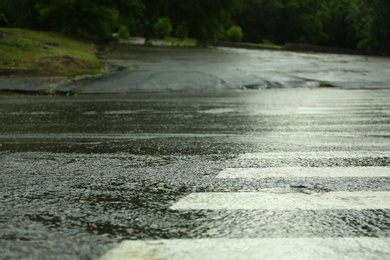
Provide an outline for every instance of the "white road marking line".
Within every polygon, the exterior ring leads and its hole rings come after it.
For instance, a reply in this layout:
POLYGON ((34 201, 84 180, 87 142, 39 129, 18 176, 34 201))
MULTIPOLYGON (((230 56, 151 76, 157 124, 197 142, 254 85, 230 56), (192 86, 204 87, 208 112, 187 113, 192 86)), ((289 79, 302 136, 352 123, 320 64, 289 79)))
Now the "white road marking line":
POLYGON ((274 260, 299 259, 303 260, 307 259, 330 260, 338 259, 353 260, 380 259, 388 259, 390 252, 390 238, 373 238, 369 237, 349 238, 314 238, 279 238, 241 239, 197 239, 141 241, 124 241, 120 245, 103 256, 99 260, 122 260, 126 259, 139 260, 155 260, 159 259, 180 260, 217 260, 221 259, 232 260, 254 260, 261 259, 274 260))
POLYGON ((276 167, 274 168, 229 168, 225 169, 218 174, 215 178, 225 178, 229 179, 240 178, 252 179, 275 178, 285 178, 296 177, 300 178, 305 177, 325 177, 329 178, 348 177, 365 177, 369 178, 374 177, 390 177, 390 167, 344 167, 324 168, 302 167, 276 167))
POLYGON ((309 159, 337 158, 353 158, 376 157, 390 157, 390 151, 337 151, 331 152, 288 152, 254 153, 249 153, 243 154, 238 157, 241 159, 257 159, 290 158, 301 158, 306 159, 311 158, 309 159))
MULTIPOLYGON (((276 132, 275 129, 272 129, 273 132, 267 132, 267 138, 291 137, 292 141, 294 138, 311 137, 331 138, 334 137, 338 138, 347 137, 358 138, 362 138, 381 136, 388 136, 390 135, 389 131, 371 131, 373 130, 368 131, 364 130, 365 131, 349 131, 333 132, 321 130, 301 131, 293 131, 293 132, 280 129, 276 132)), ((387 146, 390 145, 387 143, 381 143, 387 146)), ((351 145, 348 143, 344 143, 344 145, 351 145)), ((324 145, 328 145, 325 142, 324 145)), ((351 141, 356 141, 354 140, 352 139, 351 141)), ((256 138, 258 137, 253 137, 256 138)))
POLYGON ((298 209, 305 210, 344 209, 390 209, 390 192, 334 192, 307 194, 303 193, 253 192, 208 192, 204 193, 193 193, 186 196, 170 207, 173 210, 236 210, 243 209, 284 210, 294 210, 298 209))
POLYGON ((385 113, 389 111, 384 109, 378 108, 369 107, 365 108, 345 107, 301 107, 297 109, 296 114, 304 114, 302 115, 311 114, 332 114, 336 115, 355 114, 368 114, 381 113, 385 113))

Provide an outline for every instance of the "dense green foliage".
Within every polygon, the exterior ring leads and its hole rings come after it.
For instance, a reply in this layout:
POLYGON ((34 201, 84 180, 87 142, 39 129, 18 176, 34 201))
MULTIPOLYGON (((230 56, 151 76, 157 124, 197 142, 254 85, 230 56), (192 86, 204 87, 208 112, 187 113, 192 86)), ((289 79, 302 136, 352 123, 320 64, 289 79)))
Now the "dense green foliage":
POLYGON ((114 0, 0 0, 0 26, 19 27, 34 29, 54 30, 78 34, 99 39, 110 39, 113 32, 117 32, 121 25, 126 25, 132 35, 143 35, 147 39, 169 35, 163 32, 163 24, 158 25, 165 16, 171 23, 171 31, 179 38, 191 37, 197 39, 198 45, 205 45, 224 37, 226 30, 235 24, 242 28, 244 35, 243 41, 259 43, 265 40, 279 44, 284 44, 290 42, 349 48, 378 49, 389 53, 390 45, 390 0, 233 0, 114 0))
POLYGON ((243 8, 235 14, 234 18, 235 22, 243 28, 245 35, 244 41, 255 42, 261 42, 265 40, 281 44, 290 42, 312 44, 318 44, 327 46, 347 48, 380 49, 389 52, 390 36, 390 0, 275 0, 271 1, 265 0, 247 0, 243 8))
POLYGON ((171 0, 171 8, 169 8, 169 15, 173 21, 179 23, 186 22, 188 26, 190 36, 197 39, 197 44, 203 46, 207 45, 208 43, 217 41, 220 37, 224 36, 226 27, 230 25, 232 16, 236 10, 238 10, 245 0, 195 0, 189 1, 175 0, 171 0))
POLYGON ((157 22, 154 25, 154 32, 160 39, 164 39, 166 37, 170 36, 171 33, 173 29, 172 26, 170 19, 166 17, 162 17, 164 18, 159 18, 157 22))
POLYGON ((359 41, 358 45, 362 48, 375 49, 381 49, 388 52, 390 51, 390 20, 389 16, 390 12, 390 0, 356 0, 357 4, 357 8, 354 17, 357 28, 357 34, 359 41))
POLYGON ((118 33, 118 39, 121 40, 129 40, 130 38, 130 32, 128 30, 127 26, 123 25, 119 28, 118 33))
POLYGON ((36 7, 40 15, 39 19, 43 24, 47 25, 48 29, 56 30, 60 30, 64 32, 75 32, 84 36, 95 35, 107 38, 115 31, 115 27, 119 18, 119 15, 117 10, 111 6, 107 5, 104 0, 99 1, 95 0, 85 0, 81 1, 73 0, 38 0, 36 7))
POLYGON ((241 27, 237 26, 233 26, 227 31, 226 36, 229 41, 238 42, 242 41, 243 36, 243 32, 241 27))
POLYGON ((182 41, 186 38, 188 37, 189 32, 188 27, 185 22, 180 23, 177 27, 176 32, 176 36, 182 41))

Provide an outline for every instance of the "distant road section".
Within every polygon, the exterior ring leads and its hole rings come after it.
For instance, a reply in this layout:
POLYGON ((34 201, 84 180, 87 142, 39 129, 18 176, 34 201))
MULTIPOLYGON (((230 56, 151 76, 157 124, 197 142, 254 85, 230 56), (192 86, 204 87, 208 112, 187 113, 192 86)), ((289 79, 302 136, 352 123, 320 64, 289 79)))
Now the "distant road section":
POLYGON ((169 91, 202 90, 247 89, 335 87, 350 89, 383 89, 390 88, 390 58, 351 55, 307 53, 267 50, 254 50, 231 48, 200 48, 169 46, 161 46, 147 47, 140 45, 124 45, 105 53, 99 56, 108 63, 110 70, 108 74, 102 77, 73 82, 49 78, 40 79, 22 78, 0 78, 0 91, 9 90, 32 92, 57 93, 82 93, 86 94, 97 93, 124 93, 138 91, 169 91))
POLYGON ((159 47, 125 46, 101 56, 114 67, 120 67, 121 70, 103 79, 83 85, 83 93, 106 93, 113 92, 171 90, 230 89, 306 88, 329 87, 338 87, 352 89, 363 89, 390 88, 390 58, 349 55, 304 53, 281 51, 236 49, 230 48, 201 49, 180 47, 159 47))

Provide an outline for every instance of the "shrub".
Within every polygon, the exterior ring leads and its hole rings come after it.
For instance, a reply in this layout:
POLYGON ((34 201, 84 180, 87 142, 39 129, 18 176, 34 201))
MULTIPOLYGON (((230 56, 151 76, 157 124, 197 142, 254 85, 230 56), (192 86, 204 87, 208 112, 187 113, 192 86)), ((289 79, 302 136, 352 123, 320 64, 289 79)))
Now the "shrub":
POLYGON ((121 40, 129 40, 130 38, 130 34, 128 30, 127 26, 123 25, 119 28, 118 33, 118 39, 121 40))
POLYGON ((230 41, 236 42, 240 42, 242 40, 243 36, 243 32, 241 27, 237 26, 232 26, 227 32, 227 39, 230 41))
POLYGON ((189 34, 188 30, 189 31, 187 26, 186 23, 182 23, 180 24, 179 24, 176 30, 176 36, 182 41, 186 38, 188 37, 188 32, 189 34))
POLYGON ((154 27, 154 31, 157 36, 162 39, 170 35, 172 31, 172 25, 170 20, 171 19, 163 17, 165 18, 159 18, 157 22, 155 23, 154 27))

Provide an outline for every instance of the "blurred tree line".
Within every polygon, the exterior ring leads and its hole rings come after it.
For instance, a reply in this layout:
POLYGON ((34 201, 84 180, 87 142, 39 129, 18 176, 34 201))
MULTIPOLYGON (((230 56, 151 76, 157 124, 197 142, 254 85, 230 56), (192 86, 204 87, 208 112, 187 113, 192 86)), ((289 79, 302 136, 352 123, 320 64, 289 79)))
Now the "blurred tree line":
POLYGON ((384 0, 56 0, 55 0, 0 0, 0 26, 19 27, 34 29, 54 30, 102 39, 110 39, 113 32, 127 28, 131 35, 143 35, 147 40, 157 36, 161 37, 164 32, 172 33, 180 39, 189 36, 197 39, 198 44, 203 45, 226 37, 226 31, 233 26, 238 26, 242 28, 244 41, 251 42, 272 42, 278 44, 283 44, 289 42, 348 48, 375 49, 383 50, 388 52, 390 48, 390 0, 384 0))
POLYGON ((246 0, 247 3, 244 8, 235 13, 234 21, 244 29, 245 36, 244 41, 254 42, 269 41, 279 44, 283 44, 289 42, 320 45, 345 48, 377 49, 390 51, 390 0, 271 0, 246 0))

